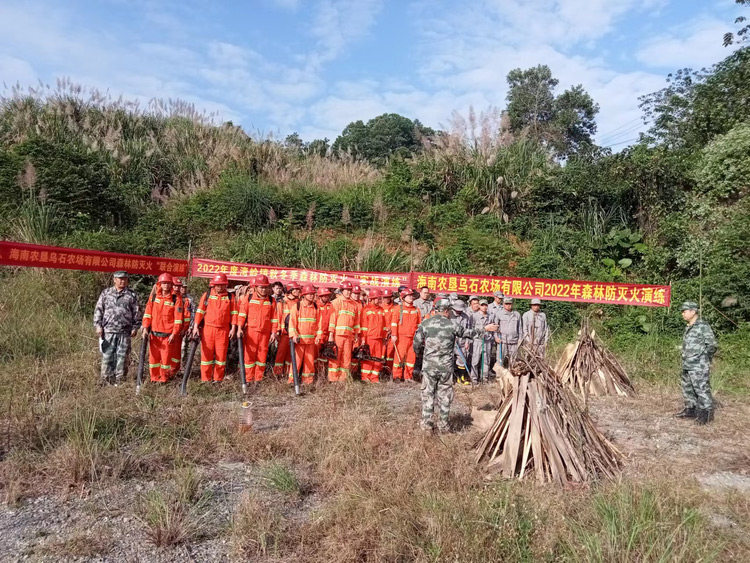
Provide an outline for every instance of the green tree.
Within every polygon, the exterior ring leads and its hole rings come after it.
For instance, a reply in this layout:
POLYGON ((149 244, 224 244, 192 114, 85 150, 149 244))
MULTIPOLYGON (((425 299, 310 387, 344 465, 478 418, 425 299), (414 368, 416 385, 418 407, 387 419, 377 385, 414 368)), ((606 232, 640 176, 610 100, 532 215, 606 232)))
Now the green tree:
MULTIPOLYGON (((736 34, 729 32, 725 33, 723 40, 724 47, 737 43, 750 41, 750 24, 746 24, 737 31, 736 34)), ((735 24, 744 23, 748 19, 744 16, 740 16, 735 19, 735 24)), ((750 6, 750 0, 735 0, 736 3, 740 5, 750 6)))
POLYGON ((715 198, 733 200, 746 195, 750 188, 750 123, 744 123, 737 126, 724 135, 717 137, 708 145, 703 150, 696 175, 701 189, 715 198))
POLYGON ((555 97, 555 89, 560 82, 552 76, 550 68, 544 64, 524 70, 518 69, 511 70, 507 77, 509 88, 507 96, 507 112, 512 132, 527 134, 534 140, 548 147, 559 156, 567 157, 593 144, 592 137, 596 131, 595 117, 600 108, 580 84, 555 97))
POLYGON ((434 134, 433 130, 424 126, 417 120, 413 121, 398 114, 393 113, 381 115, 370 120, 366 124, 361 120, 350 123, 343 131, 333 144, 334 151, 346 151, 375 163, 382 164, 390 156, 396 153, 415 153, 421 150, 423 137, 434 134))
POLYGON ((662 143, 674 148, 701 149, 717 135, 725 134, 737 124, 750 119, 750 46, 738 50, 711 68, 698 71, 683 69, 667 76, 668 86, 658 91, 638 98, 646 120, 651 122, 649 133, 651 140, 662 143))

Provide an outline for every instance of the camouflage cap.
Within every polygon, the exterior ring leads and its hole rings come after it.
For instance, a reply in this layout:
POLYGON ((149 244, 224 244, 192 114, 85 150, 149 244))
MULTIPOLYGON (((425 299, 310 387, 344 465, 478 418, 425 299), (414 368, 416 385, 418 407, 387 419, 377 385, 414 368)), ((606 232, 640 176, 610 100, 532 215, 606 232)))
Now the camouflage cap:
POLYGON ((460 300, 456 300, 452 302, 452 307, 455 311, 462 312, 466 310, 466 305, 464 301, 460 300))
POLYGON ((458 299, 458 294, 455 292, 451 292, 449 295, 449 299, 453 301, 454 301, 458 299))
POLYGON ((492 294, 496 297, 501 299, 505 297, 503 292, 501 291, 497 291, 492 294))
POLYGON ((685 301, 681 306, 679 311, 692 310, 696 311, 700 308, 699 307, 697 303, 693 301, 685 301))
POLYGON ((475 295, 471 295, 469 298, 469 302, 480 299, 475 295))
POLYGON ((436 311, 441 312, 445 311, 451 308, 451 301, 446 298, 440 298, 442 299, 438 299, 435 303, 435 309, 436 311))
POLYGON ((115 271, 113 275, 114 278, 129 278, 129 274, 125 271, 115 271))
POLYGON ((513 297, 507 296, 503 298, 503 303, 510 304, 514 303, 513 302, 513 297))
POLYGON ((542 303, 540 299, 538 298, 532 298, 530 304, 533 305, 541 305, 542 303))
POLYGON ((483 299, 479 299, 479 302, 480 306, 483 305, 488 305, 488 303, 487 299, 481 298, 483 299))

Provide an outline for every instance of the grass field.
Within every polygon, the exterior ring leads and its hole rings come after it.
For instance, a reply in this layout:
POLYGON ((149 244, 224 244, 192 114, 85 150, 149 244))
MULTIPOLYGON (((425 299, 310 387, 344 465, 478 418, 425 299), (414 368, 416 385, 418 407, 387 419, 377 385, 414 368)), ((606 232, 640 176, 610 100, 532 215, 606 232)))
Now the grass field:
MULTIPOLYGON (((252 399, 256 422, 251 432, 239 431, 239 387, 235 381, 206 389, 193 381, 189 397, 179 398, 175 384, 159 388, 148 385, 137 398, 132 387, 106 388, 95 385, 98 370, 96 346, 87 313, 64 301, 74 291, 85 295, 87 287, 57 288, 47 279, 26 276, 0 280, 0 414, 0 485, 5 505, 0 511, 0 559, 73 560, 211 561, 223 558, 269 561, 750 561, 750 456, 747 448, 750 413, 744 352, 732 348, 721 354, 715 367, 717 395, 722 403, 715 425, 702 428, 670 418, 679 405, 676 342, 647 336, 616 347, 640 394, 633 399, 591 399, 592 414, 600 427, 628 457, 619 480, 566 490, 529 482, 488 480, 473 460, 473 445, 480 434, 471 425, 470 408, 497 404, 499 398, 493 386, 457 393, 450 436, 430 437, 418 431, 419 393, 415 385, 327 385, 296 399, 286 385, 268 380, 252 399)), ((568 335, 557 336, 551 355, 557 354, 568 335)))

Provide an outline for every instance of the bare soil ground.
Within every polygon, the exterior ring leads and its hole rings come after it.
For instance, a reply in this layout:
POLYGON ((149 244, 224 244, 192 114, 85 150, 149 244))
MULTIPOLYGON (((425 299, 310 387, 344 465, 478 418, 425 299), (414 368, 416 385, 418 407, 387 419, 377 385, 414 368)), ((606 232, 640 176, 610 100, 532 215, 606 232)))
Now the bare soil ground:
MULTIPOLYGON (((24 495, 16 505, 0 506, 0 559, 4 561, 205 561, 255 560, 276 561, 322 560, 323 551, 305 557, 299 550, 275 548, 272 530, 267 535, 270 547, 257 545, 266 540, 253 539, 253 558, 236 545, 236 510, 249 492, 261 506, 274 506, 288 526, 304 529, 321 519, 333 491, 319 476, 320 463, 291 458, 298 483, 292 494, 281 494, 268 485, 268 462, 260 455, 246 453, 266 449, 268 458, 291 456, 276 438, 292 439, 284 432, 298 432, 315 412, 334 421, 353 420, 359 411, 388 430, 389 436, 403 428, 401 444, 384 438, 384 455, 392 455, 395 448, 439 449, 446 445, 456 453, 459 479, 463 465, 467 479, 474 479, 470 451, 481 432, 472 427, 471 408, 492 408, 500 402, 499 390, 491 384, 473 390, 458 386, 452 416, 452 435, 425 437, 416 430, 419 413, 419 385, 384 383, 370 387, 355 382, 343 388, 327 385, 297 399, 284 385, 268 383, 251 397, 255 416, 254 429, 244 436, 249 448, 198 466, 207 503, 202 509, 207 516, 195 538, 174 546, 158 548, 151 543, 138 506, 149 492, 174 486, 160 477, 92 481, 34 495, 24 495), (345 411, 348 416, 336 418, 333 414, 345 411)), ((706 514, 709 525, 720 528, 725 547, 716 560, 740 560, 750 552, 747 522, 738 521, 750 504, 750 406, 737 399, 723 398, 714 423, 703 428, 671 416, 681 406, 677 390, 642 385, 635 398, 590 398, 589 409, 599 427, 627 457, 622 480, 658 482, 690 490, 706 514)), ((230 421, 226 432, 235 432, 239 398, 217 397, 216 413, 230 421)), ((126 401, 137 401, 130 387, 108 390, 126 401)), ((174 388, 153 390, 155 394, 178 403, 174 388)), ((424 560, 442 560, 442 556, 428 557, 424 560)), ((163 416, 157 409, 152 416, 163 416)), ((666 560, 690 560, 671 557, 666 560)))

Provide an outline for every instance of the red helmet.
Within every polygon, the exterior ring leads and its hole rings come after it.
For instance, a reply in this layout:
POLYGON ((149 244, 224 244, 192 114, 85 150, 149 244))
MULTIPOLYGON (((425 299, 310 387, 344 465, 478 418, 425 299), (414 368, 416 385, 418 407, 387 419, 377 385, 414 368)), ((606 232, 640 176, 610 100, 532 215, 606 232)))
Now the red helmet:
POLYGON ((254 277, 253 281, 253 285, 258 286, 268 286, 271 284, 270 283, 267 276, 262 274, 254 277))
POLYGON ((296 282, 295 281, 291 281, 287 286, 287 292, 291 291, 295 289, 301 289, 300 285, 296 282))
POLYGON ((227 276, 224 274, 216 274, 210 283, 210 286, 221 285, 227 285, 228 283, 227 276))
POLYGON ((359 285, 354 285, 352 291, 352 293, 361 293, 362 291, 359 285))
POLYGON ((379 289, 374 288, 369 290, 368 294, 368 298, 373 299, 379 298, 383 295, 379 289))
POLYGON ((402 298, 403 297, 410 295, 412 295, 415 293, 414 290, 407 288, 403 288, 405 289, 402 289, 400 294, 402 298))
POLYGON ((324 287, 318 290, 318 296, 330 296, 331 294, 330 288, 324 287))
POLYGON ((382 292, 382 297, 392 298, 393 296, 393 292, 391 289, 385 288, 382 292))
POLYGON ((162 283, 165 282, 169 283, 173 283, 173 279, 170 273, 162 273, 159 277, 158 279, 158 283, 162 283))
POLYGON ((301 295, 305 295, 314 294, 316 293, 316 288, 311 284, 307 284, 302 288, 301 295))
POLYGON ((345 289, 352 290, 353 288, 351 282, 347 281, 343 281, 340 285, 340 289, 345 290, 345 289))
POLYGON ((173 280, 173 285, 176 287, 182 287, 183 285, 182 281, 180 278, 174 277, 173 280))

